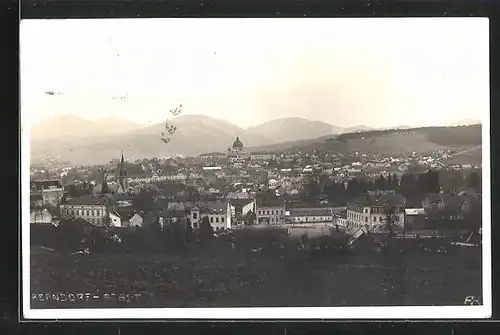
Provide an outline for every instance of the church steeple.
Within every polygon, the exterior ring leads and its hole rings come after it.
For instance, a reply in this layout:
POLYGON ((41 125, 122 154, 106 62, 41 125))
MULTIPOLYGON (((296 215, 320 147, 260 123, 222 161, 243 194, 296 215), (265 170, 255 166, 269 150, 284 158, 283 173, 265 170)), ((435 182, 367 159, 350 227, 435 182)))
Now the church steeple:
POLYGON ((122 153, 121 160, 119 166, 119 175, 118 180, 121 190, 121 192, 126 193, 128 189, 127 172, 126 174, 125 165, 123 150, 122 149, 122 153))
POLYGON ((121 177, 125 177, 126 175, 124 160, 123 149, 122 152, 120 164, 119 176, 121 177))

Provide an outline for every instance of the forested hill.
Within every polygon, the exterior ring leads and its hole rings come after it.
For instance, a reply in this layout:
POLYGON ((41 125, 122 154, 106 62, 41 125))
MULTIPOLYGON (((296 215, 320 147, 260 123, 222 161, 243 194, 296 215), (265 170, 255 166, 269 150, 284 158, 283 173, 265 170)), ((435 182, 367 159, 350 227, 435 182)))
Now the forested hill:
POLYGON ((450 149, 454 151, 466 150, 473 147, 482 146, 481 124, 476 125, 447 127, 427 127, 404 129, 373 130, 360 132, 347 133, 334 136, 325 136, 312 140, 306 140, 282 143, 258 148, 250 148, 256 150, 283 151, 292 151, 299 150, 303 151, 314 150, 326 150, 340 152, 379 152, 392 153, 415 152, 429 152, 450 149))
POLYGON ((394 135, 425 135, 427 140, 432 143, 439 145, 449 146, 466 145, 481 145, 481 130, 482 128, 480 124, 475 125, 446 127, 425 127, 405 129, 403 130, 398 129, 376 130, 363 132, 347 133, 336 136, 331 138, 332 140, 345 141, 350 139, 371 137, 374 138, 381 136, 394 135))

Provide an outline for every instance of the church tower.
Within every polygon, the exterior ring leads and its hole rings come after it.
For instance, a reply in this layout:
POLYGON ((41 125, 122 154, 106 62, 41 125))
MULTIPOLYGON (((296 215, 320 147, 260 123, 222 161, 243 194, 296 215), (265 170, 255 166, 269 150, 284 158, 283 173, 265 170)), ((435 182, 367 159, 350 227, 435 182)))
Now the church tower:
POLYGON ((120 160, 119 169, 119 173, 118 180, 119 186, 118 193, 127 193, 128 191, 128 181, 127 174, 125 169, 125 165, 123 152, 122 150, 121 162, 120 160))

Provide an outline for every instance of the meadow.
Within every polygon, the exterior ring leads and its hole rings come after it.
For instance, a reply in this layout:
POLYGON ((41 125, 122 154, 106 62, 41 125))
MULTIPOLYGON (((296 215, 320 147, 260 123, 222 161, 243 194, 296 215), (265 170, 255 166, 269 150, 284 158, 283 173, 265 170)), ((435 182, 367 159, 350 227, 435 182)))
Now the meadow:
POLYGON ((343 306, 410 305, 462 305, 466 296, 472 295, 481 299, 482 286, 480 248, 451 248, 445 253, 423 251, 419 242, 400 241, 390 249, 378 252, 371 250, 300 250, 295 242, 281 243, 277 233, 274 238, 265 232, 236 232, 235 249, 222 237, 203 244, 194 244, 181 251, 166 254, 111 252, 82 255, 65 254, 32 247, 31 258, 31 290, 36 293, 55 292, 87 292, 139 294, 140 298, 127 301, 81 301, 63 305, 58 302, 32 302, 32 308, 69 307, 216 307, 343 306))

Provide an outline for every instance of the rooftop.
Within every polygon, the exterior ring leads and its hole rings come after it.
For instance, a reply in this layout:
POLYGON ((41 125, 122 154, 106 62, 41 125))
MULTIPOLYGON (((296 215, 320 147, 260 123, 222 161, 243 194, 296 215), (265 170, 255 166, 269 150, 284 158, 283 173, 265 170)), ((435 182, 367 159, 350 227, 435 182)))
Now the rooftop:
POLYGON ((68 199, 66 202, 67 205, 101 205, 105 204, 105 199, 101 198, 98 198, 90 196, 83 196, 81 197, 77 197, 68 199))
POLYGON ((30 184, 30 189, 33 191, 41 191, 45 189, 54 188, 62 188, 62 186, 59 180, 40 180, 38 181, 31 181, 30 184))
POLYGON ((388 207, 401 206, 406 206, 406 199, 401 195, 396 193, 394 194, 365 194, 358 197, 354 199, 351 203, 364 206, 388 207))

